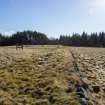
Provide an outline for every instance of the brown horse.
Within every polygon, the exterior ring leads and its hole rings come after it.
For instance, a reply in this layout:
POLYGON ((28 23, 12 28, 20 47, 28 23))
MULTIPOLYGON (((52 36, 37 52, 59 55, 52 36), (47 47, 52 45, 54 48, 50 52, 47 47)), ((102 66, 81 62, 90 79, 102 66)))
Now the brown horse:
POLYGON ((19 43, 17 43, 16 46, 16 50, 21 49, 23 50, 23 44, 19 43))

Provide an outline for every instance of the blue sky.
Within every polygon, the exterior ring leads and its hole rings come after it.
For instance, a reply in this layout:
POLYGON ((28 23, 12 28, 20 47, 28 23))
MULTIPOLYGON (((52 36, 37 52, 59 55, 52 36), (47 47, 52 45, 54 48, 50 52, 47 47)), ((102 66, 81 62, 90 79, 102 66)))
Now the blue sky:
POLYGON ((0 32, 5 34, 9 34, 13 33, 17 31, 30 30, 34 30, 45 33, 50 37, 57 37, 61 34, 70 34, 74 32, 76 32, 80 33, 84 31, 89 32, 87 33, 94 32, 105 31, 105 0, 0 0, 0 32))

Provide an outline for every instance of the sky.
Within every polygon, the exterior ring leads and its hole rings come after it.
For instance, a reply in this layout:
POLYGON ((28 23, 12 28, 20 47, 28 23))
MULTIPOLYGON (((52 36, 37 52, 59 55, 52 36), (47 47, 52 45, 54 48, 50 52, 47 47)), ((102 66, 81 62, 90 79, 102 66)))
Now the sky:
POLYGON ((9 35, 17 31, 29 30, 38 31, 44 33, 50 37, 59 37, 59 35, 63 34, 68 35, 72 34, 74 32, 81 33, 84 31, 89 33, 92 32, 96 32, 105 31, 105 0, 0 0, 0 32, 6 35, 9 34, 9 35))

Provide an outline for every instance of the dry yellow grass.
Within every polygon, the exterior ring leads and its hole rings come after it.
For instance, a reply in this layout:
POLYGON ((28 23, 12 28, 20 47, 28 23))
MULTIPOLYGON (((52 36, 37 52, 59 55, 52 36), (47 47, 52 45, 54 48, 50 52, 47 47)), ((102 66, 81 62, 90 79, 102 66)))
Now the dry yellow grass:
POLYGON ((105 100, 104 102, 105 96, 104 94, 105 90, 105 58, 105 49, 101 48, 85 48, 58 46, 49 46, 43 45, 45 46, 25 46, 23 52, 21 49, 17 51, 16 52, 15 46, 7 47, 0 47, 0 105, 80 105, 79 98, 77 97, 76 88, 76 84, 78 83, 82 84, 82 82, 79 75, 78 74, 75 70, 74 64, 74 60, 76 60, 77 65, 80 71, 79 72, 82 76, 83 81, 88 85, 91 91, 91 93, 89 97, 89 105, 105 105, 105 100), (95 87, 99 86, 100 90, 98 93, 95 93, 93 89, 94 86, 95 87), (75 56, 75 58, 72 57, 71 50, 75 56))
POLYGON ((17 51, 16 52, 15 47, 1 47, 0 50, 0 105, 80 105, 77 99, 75 98, 77 98, 75 90, 75 84, 76 80, 72 77, 73 73, 75 75, 73 71, 72 57, 67 47, 49 46, 26 46, 23 51, 19 50, 17 51), (68 91, 68 82, 70 82, 71 80, 71 89, 72 90, 68 91))

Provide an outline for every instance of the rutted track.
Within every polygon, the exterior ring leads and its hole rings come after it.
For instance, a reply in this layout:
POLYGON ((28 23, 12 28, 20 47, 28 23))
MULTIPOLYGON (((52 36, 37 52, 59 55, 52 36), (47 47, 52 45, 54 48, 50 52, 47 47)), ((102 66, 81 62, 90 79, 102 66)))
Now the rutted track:
POLYGON ((76 63, 79 70, 80 77, 82 77, 82 80, 86 83, 87 83, 88 86, 91 94, 90 93, 89 100, 89 104, 90 102, 92 103, 88 105, 105 105, 105 96, 104 92, 105 88, 105 81, 104 83, 105 77, 105 70, 104 66, 105 58, 105 49, 103 48, 92 48, 76 47, 71 47, 72 51, 75 57, 73 58, 76 59, 76 63))
POLYGON ((82 105, 89 105, 89 97, 91 94, 90 95, 91 91, 92 90, 90 90, 88 85, 86 84, 82 78, 83 78, 82 73, 81 73, 77 63, 77 60, 75 55, 72 50, 71 48, 70 51, 70 52, 74 60, 73 61, 74 70, 77 76, 79 76, 80 80, 80 82, 77 82, 76 86, 76 90, 78 98, 81 104, 82 105))

